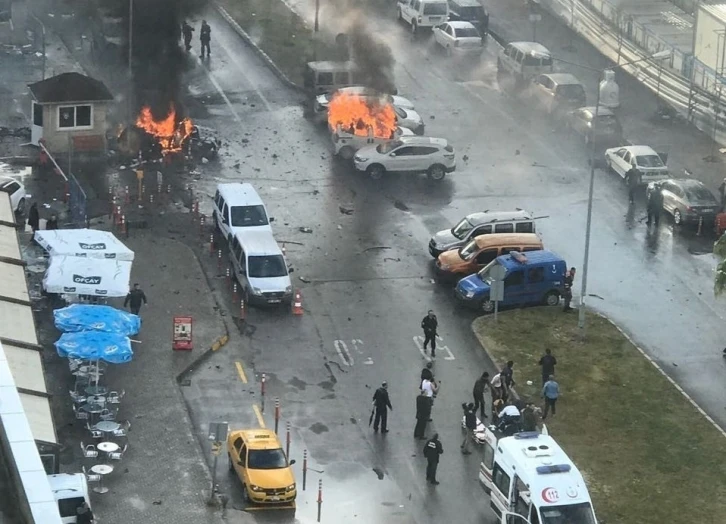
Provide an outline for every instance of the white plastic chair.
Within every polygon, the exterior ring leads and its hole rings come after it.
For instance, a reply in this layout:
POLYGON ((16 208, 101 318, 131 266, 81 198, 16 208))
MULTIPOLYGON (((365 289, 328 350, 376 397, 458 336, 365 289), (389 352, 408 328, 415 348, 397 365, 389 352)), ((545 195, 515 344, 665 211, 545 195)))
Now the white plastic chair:
POLYGON ((121 399, 125 396, 125 390, 123 390, 119 393, 118 391, 110 391, 107 396, 107 399, 108 403, 113 404, 120 404, 121 399))
POLYGON ((109 452, 108 455, 109 459, 114 460, 121 460, 123 456, 127 450, 128 446, 128 443, 124 445, 124 446, 120 451, 114 452, 109 452))
POLYGON ((111 411, 110 409, 106 408, 100 412, 99 417, 101 420, 106 421, 114 421, 116 417, 117 413, 117 410, 111 411))
POLYGON ((100 439, 104 436, 102 431, 95 429, 91 426, 89 422, 87 422, 86 427, 89 431, 92 438, 96 439, 100 439))
POLYGON ((69 393, 74 403, 78 404, 87 402, 86 401, 86 396, 82 394, 75 391, 69 390, 69 393))
POLYGON ((98 451, 95 445, 92 444, 86 445, 81 441, 80 444, 83 454, 85 458, 98 458, 98 451))
POLYGON ((88 482, 100 482, 101 480, 101 475, 97 474, 90 474, 86 471, 85 466, 82 466, 82 470, 88 482))
POLYGON ((88 420, 90 415, 86 412, 77 408, 75 404, 72 405, 72 406, 74 413, 76 419, 81 420, 88 420))
POLYGON ((130 421, 126 420, 125 422, 121 423, 121 427, 113 432, 113 436, 118 437, 126 437, 131 426, 130 421))

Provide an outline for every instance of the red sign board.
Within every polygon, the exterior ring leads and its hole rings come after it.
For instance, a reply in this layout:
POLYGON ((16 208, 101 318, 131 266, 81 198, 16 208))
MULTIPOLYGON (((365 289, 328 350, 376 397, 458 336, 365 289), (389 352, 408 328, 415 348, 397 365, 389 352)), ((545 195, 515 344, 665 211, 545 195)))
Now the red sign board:
POLYGON ((173 319, 173 342, 172 346, 173 350, 192 350, 193 346, 192 327, 193 321, 192 317, 181 317, 175 316, 173 319))

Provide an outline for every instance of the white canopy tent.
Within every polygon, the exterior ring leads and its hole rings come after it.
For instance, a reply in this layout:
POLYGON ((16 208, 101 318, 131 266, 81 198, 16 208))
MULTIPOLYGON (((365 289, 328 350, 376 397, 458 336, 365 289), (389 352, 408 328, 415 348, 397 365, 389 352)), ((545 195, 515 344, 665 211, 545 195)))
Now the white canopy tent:
POLYGON ((102 259, 114 259, 122 261, 134 261, 134 252, 127 247, 110 232, 91 229, 63 229, 61 230, 37 230, 34 239, 52 256, 69 256, 102 259))
POLYGON ((43 286, 46 292, 73 295, 86 295, 108 297, 125 297, 129 291, 130 274, 132 265, 131 261, 70 256, 51 256, 50 263, 43 279, 43 286))

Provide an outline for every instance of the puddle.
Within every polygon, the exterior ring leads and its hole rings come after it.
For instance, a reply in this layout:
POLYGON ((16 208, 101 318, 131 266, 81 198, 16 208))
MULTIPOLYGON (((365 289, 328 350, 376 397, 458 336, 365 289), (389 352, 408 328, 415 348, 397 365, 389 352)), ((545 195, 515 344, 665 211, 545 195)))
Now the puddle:
POLYGON ((321 423, 318 422, 310 426, 309 428, 313 433, 318 434, 324 433, 329 431, 329 428, 325 425, 321 423))
POLYGON ((300 390, 305 390, 307 385, 307 383, 301 380, 297 377, 293 377, 292 379, 287 382, 290 386, 300 390))

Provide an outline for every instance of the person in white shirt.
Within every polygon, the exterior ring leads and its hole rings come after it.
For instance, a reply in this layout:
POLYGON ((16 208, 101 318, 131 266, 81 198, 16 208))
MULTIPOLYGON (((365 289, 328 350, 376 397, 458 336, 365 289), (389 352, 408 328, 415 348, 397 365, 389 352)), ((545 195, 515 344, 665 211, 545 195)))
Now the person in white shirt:
POLYGON ((423 379, 421 386, 421 389, 427 397, 432 398, 439 388, 434 380, 423 379))
POLYGON ((503 399, 505 386, 501 373, 497 373, 490 381, 491 387, 492 403, 498 399, 503 399))

